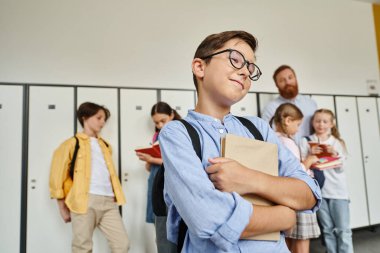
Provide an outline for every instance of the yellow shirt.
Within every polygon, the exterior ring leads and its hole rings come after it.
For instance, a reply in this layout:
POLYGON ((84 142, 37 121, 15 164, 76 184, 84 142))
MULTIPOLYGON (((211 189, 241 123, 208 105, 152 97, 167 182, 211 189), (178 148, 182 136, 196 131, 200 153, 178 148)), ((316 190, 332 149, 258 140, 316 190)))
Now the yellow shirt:
MULTIPOLYGON (((61 199, 65 199, 65 202, 70 211, 82 214, 87 212, 88 204, 88 195, 91 177, 91 148, 90 137, 83 133, 77 133, 76 136, 78 138, 80 147, 78 151, 74 169, 74 184, 72 181, 69 171, 74 152, 76 141, 77 140, 73 137, 67 140, 56 149, 54 153, 51 166, 49 186, 51 198, 61 199)), ((101 136, 97 138, 102 151, 108 169, 113 190, 118 206, 126 203, 125 199, 111 156, 112 152, 111 147, 107 147, 101 136)))

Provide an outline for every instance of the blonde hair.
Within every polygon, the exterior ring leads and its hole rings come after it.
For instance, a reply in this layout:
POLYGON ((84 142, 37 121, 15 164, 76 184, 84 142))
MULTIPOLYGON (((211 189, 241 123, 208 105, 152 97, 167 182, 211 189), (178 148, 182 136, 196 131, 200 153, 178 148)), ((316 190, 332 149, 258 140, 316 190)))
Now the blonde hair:
POLYGON ((336 126, 336 118, 334 114, 331 110, 323 108, 315 111, 312 117, 310 122, 311 126, 311 133, 314 134, 315 132, 315 130, 313 126, 313 122, 316 114, 320 113, 324 113, 330 115, 332 124, 333 125, 331 129, 331 135, 333 135, 342 145, 346 153, 347 151, 346 146, 344 141, 341 137, 339 132, 336 126))
POLYGON ((289 103, 284 103, 279 106, 276 110, 274 115, 270 121, 270 125, 275 124, 277 132, 278 131, 284 133, 287 135, 289 135, 287 131, 287 127, 285 123, 285 118, 289 117, 293 120, 301 120, 303 119, 303 115, 301 111, 298 107, 293 104, 289 103))

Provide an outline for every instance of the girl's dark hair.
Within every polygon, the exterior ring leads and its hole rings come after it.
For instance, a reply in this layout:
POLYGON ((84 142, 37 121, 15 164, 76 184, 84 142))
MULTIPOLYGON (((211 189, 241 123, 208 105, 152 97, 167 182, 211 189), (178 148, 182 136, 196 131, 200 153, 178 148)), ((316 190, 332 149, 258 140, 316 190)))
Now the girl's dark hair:
MULTIPOLYGON (((157 113, 169 115, 169 116, 172 115, 173 112, 174 116, 173 120, 177 120, 182 118, 181 117, 177 112, 177 111, 171 108, 170 105, 164 102, 160 101, 153 105, 152 109, 151 110, 151 116, 153 116, 157 113)), ((157 127, 155 130, 158 131, 157 127)))
POLYGON ((173 114, 171 113, 174 113, 174 120, 181 119, 181 117, 177 112, 177 111, 171 108, 170 105, 164 102, 160 101, 154 105, 153 106, 151 110, 151 116, 153 116, 157 113, 169 115, 169 116, 173 114))
POLYGON ((110 116, 110 111, 106 108, 103 106, 90 102, 83 102, 79 107, 77 111, 77 118, 83 128, 84 126, 84 120, 89 118, 93 116, 98 113, 99 110, 103 110, 105 113, 105 121, 107 121, 110 116))
POLYGON ((293 104, 289 103, 284 103, 279 106, 276 111, 269 124, 271 125, 275 122, 276 129, 281 132, 287 135, 288 135, 285 123, 285 118, 289 117, 293 120, 302 120, 303 118, 303 114, 299 108, 293 104))
POLYGON ((330 115, 331 119, 333 125, 331 129, 331 135, 332 135, 337 139, 339 140, 343 147, 345 152, 347 152, 346 146, 344 141, 341 137, 339 132, 336 126, 336 119, 334 114, 332 111, 328 109, 323 108, 315 111, 310 121, 311 127, 311 132, 312 134, 316 132, 315 131, 313 127, 313 121, 315 117, 316 114, 320 113, 324 113, 330 115))

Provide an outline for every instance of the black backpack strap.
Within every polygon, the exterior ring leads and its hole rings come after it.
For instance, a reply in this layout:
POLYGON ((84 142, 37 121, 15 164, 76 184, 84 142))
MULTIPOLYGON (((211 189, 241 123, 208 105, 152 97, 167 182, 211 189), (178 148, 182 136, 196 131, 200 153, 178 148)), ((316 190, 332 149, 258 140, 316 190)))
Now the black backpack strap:
POLYGON ((304 137, 309 143, 311 140, 312 139, 308 136, 304 136, 304 137))
POLYGON ((243 117, 235 116, 252 134, 255 138, 257 140, 264 141, 262 134, 260 132, 253 123, 249 120, 243 117))
POLYGON ((193 147, 198 157, 202 160, 201 149, 201 145, 198 133, 197 132, 193 126, 185 120, 181 119, 178 120, 185 126, 190 137, 193 145, 193 147))
MULTIPOLYGON (((178 120, 185 126, 190 137, 193 145, 194 150, 199 158, 201 160, 202 160, 201 147, 200 139, 198 134, 197 132, 191 124, 186 121, 182 119, 178 120)), ((178 239, 177 242, 177 253, 180 253, 182 250, 184 242, 188 228, 186 224, 182 218, 179 225, 178 239)))
POLYGON ((75 136, 74 136, 76 140, 76 143, 73 156, 70 166, 70 171, 69 171, 71 179, 74 180, 74 170, 77 154, 80 147, 79 145, 79 141, 77 137, 75 136))

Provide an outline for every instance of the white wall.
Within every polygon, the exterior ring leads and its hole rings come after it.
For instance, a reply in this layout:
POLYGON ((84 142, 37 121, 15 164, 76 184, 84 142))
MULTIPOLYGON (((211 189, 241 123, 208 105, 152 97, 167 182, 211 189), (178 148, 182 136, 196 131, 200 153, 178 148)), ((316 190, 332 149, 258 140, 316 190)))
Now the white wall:
POLYGON ((167 88, 193 88, 190 66, 191 60, 197 46, 206 35, 224 30, 237 29, 247 30, 257 36, 259 43, 257 62, 265 75, 251 90, 266 91, 276 91, 271 77, 276 67, 284 63, 292 65, 297 71, 301 92, 314 93, 367 95, 367 80, 374 80, 379 84, 379 72, 372 9, 371 4, 363 2, 342 0, 242 0, 238 1, 226 0, 151 0, 127 1, 123 0, 105 1, 101 0, 63 1, 38 0, 30 1, 0 0, 0 82, 8 82, 80 84, 167 88))

